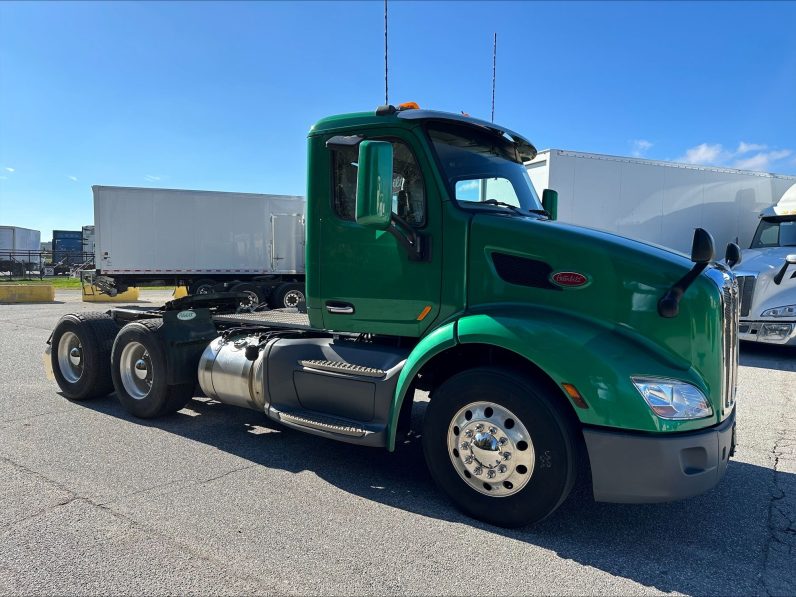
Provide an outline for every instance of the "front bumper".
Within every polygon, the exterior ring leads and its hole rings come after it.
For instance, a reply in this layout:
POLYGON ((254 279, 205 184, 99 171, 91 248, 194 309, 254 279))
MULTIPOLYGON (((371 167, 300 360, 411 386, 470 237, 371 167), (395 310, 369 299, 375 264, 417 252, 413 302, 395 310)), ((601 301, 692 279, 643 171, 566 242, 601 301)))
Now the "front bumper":
POLYGON ((713 488, 722 478, 735 447, 735 411, 718 426, 694 432, 655 436, 596 429, 583 429, 591 466, 594 497, 596 501, 623 503, 643 503, 672 501, 701 494, 713 488))
POLYGON ((749 341, 785 345, 796 345, 796 324, 792 321, 778 321, 774 320, 762 321, 746 321, 742 320, 739 324, 739 339, 743 341, 749 341))

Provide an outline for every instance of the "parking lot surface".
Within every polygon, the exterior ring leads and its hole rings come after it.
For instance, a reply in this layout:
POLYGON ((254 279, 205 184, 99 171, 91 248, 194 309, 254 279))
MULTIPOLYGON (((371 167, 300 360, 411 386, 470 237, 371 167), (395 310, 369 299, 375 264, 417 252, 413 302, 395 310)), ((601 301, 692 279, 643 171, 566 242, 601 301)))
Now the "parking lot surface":
MULTIPOLYGON (((582 594, 597 595, 675 593, 707 595, 794 595, 796 586, 796 351, 756 346, 742 346, 738 407, 738 450, 721 485, 705 495, 676 503, 649 505, 599 504, 579 491, 552 517, 533 527, 509 531, 485 525, 459 514, 436 489, 425 468, 418 439, 412 438, 395 453, 345 445, 280 427, 260 414, 197 398, 176 415, 149 421, 134 419, 123 410, 113 395, 85 403, 71 403, 59 395, 57 385, 43 376, 42 355, 47 337, 62 313, 109 308, 81 302, 77 291, 57 291, 57 304, 0 306, 0 594, 195 593, 230 594, 582 594)), ((167 292, 142 291, 142 299, 157 305, 170 298, 167 292)), ((415 411, 424 408, 420 395, 415 411)))

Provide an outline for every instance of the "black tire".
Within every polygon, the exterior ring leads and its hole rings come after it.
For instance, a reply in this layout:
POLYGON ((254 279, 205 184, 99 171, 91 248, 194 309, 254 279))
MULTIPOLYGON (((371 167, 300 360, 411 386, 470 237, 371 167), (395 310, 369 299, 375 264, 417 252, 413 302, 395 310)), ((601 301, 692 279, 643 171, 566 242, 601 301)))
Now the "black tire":
POLYGON ((153 418, 175 412, 184 407, 193 396, 194 384, 167 385, 167 361, 165 348, 156 331, 164 324, 159 318, 130 323, 122 328, 113 344, 111 363, 111 373, 118 398, 127 411, 139 418, 153 418), (133 359, 145 361, 146 380, 133 378, 136 374, 126 361, 128 354, 133 359), (145 351, 136 359, 135 351, 145 351), (124 349, 130 345, 130 352, 126 354, 124 349), (125 371, 130 374, 125 379, 125 371))
POLYGON ((244 300, 238 305, 243 309, 254 309, 264 301, 264 295, 262 289, 254 283, 248 282, 241 282, 234 285, 230 290, 232 292, 245 292, 249 296, 249 300, 244 300))
MULTIPOLYGON (((554 512, 564 501, 573 487, 577 474, 578 447, 575 427, 559 403, 564 398, 554 395, 543 385, 532 379, 508 370, 496 368, 478 368, 457 374, 446 381, 433 393, 425 415, 422 438, 424 453, 428 467, 437 484, 464 513, 488 523, 504 527, 516 527, 540 521, 554 512), (463 460, 455 460, 461 453, 449 449, 449 428, 454 442, 458 442, 459 427, 453 425, 454 417, 469 405, 486 401, 508 411, 527 429, 531 440, 522 448, 518 442, 516 450, 533 450, 525 453, 532 466, 523 467, 530 476, 526 480, 519 465, 512 474, 513 480, 521 479, 524 484, 517 490, 511 482, 506 483, 506 495, 496 496, 484 477, 476 477, 467 471, 463 460), (483 494, 473 486, 481 484, 487 492, 483 494)), ((509 429, 519 424, 511 422, 509 429)), ((486 472, 493 474, 490 466, 486 472)))
POLYGON ((119 330, 118 324, 107 314, 98 312, 67 314, 58 321, 53 333, 51 343, 51 364, 55 378, 64 396, 71 400, 80 401, 107 395, 113 391, 110 360, 114 339, 119 330), (59 360, 59 348, 67 349, 65 342, 70 339, 77 341, 76 347, 80 351, 79 364, 71 361, 65 364, 63 351, 59 360))
POLYGON ((271 308, 300 308, 302 304, 306 304, 306 294, 304 284, 296 283, 284 283, 276 288, 270 301, 271 308))
POLYGON ((215 288, 216 282, 210 279, 200 279, 195 282, 191 284, 190 291, 190 295, 197 295, 208 294, 213 293, 215 288))

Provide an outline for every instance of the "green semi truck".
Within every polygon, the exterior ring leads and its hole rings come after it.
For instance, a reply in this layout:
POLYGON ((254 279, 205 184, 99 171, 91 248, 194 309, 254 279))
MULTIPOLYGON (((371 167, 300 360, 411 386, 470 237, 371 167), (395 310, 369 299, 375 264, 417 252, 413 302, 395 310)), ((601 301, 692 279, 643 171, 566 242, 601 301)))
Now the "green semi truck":
POLYGON ((731 270, 737 248, 729 247, 730 267, 714 262, 712 239, 697 229, 691 259, 650 245, 555 221, 556 193, 536 194, 523 164, 535 156, 534 145, 512 130, 467 116, 419 109, 411 104, 322 119, 308 135, 307 309, 240 313, 236 296, 210 294, 174 300, 159 308, 118 307, 104 313, 74 313, 61 318, 48 343, 48 362, 64 396, 75 401, 115 393, 132 415, 151 418, 181 409, 195 394, 197 382, 206 396, 225 403, 251 408, 288 427, 332 439, 393 451, 409 427, 415 391, 429 392, 422 431, 423 453, 434 480, 458 507, 473 517, 504 527, 528 524, 548 516, 566 499, 579 473, 586 475, 596 500, 629 503, 666 501, 702 494, 720 482, 735 446, 735 398, 738 352, 738 290, 731 270))

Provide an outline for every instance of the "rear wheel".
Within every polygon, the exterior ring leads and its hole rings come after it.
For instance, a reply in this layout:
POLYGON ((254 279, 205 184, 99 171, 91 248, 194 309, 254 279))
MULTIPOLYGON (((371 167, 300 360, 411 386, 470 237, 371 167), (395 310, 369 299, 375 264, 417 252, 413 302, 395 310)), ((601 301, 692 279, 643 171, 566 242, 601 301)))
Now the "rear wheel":
POLYGON ((458 507, 470 516, 498 526, 515 527, 539 521, 553 513, 567 497, 575 481, 577 466, 577 446, 574 429, 566 414, 545 386, 512 371, 493 368, 480 368, 457 374, 442 384, 433 394, 425 416, 422 440, 427 464, 436 482, 458 507))
POLYGON ((191 294, 198 295, 204 295, 209 294, 214 292, 214 288, 216 283, 212 280, 208 279, 200 279, 191 285, 191 294))
POLYGON ((306 303, 305 288, 303 284, 297 283, 286 283, 277 287, 273 294, 273 298, 271 302, 273 308, 300 308, 300 305, 306 303))
POLYGON ((131 414, 143 418, 152 418, 174 412, 182 408, 192 397, 194 384, 167 385, 167 355, 157 332, 162 325, 162 320, 155 319, 129 323, 119 332, 113 345, 111 370, 114 386, 121 403, 131 414))
POLYGON ((242 282, 234 285, 231 289, 232 292, 244 293, 247 296, 239 302, 239 308, 244 311, 249 310, 254 310, 262 302, 264 297, 260 288, 255 284, 248 282, 242 282))
POLYGON ((91 312, 79 314, 69 314, 62 317, 55 327, 51 342, 51 364, 55 378, 64 396, 72 400, 80 401, 106 395, 113 391, 110 366, 111 349, 119 327, 111 317, 104 313, 91 312))

